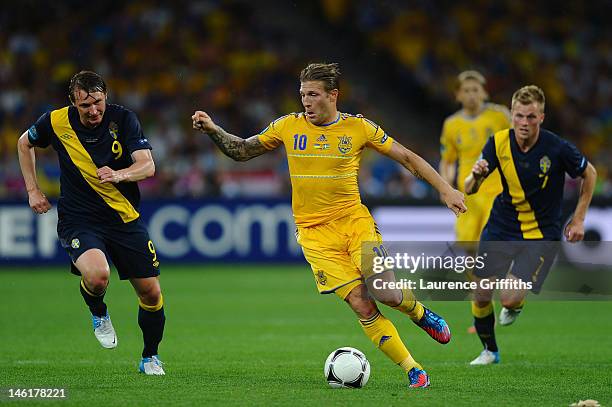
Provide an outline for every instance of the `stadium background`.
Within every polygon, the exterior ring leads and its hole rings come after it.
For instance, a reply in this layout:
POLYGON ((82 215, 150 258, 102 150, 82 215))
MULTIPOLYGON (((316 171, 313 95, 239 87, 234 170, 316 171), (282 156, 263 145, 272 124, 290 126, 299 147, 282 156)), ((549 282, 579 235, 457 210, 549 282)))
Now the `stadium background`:
MULTIPOLYGON (((531 82, 544 88, 547 98, 545 127, 575 142, 596 166, 599 176, 593 205, 598 208, 587 221, 591 239, 612 240, 612 174, 612 82, 611 3, 606 0, 562 4, 553 1, 527 2, 474 0, 467 5, 458 2, 325 0, 310 2, 187 1, 79 2, 37 2, 28 0, 0 4, 0 257, 0 278, 17 282, 2 284, 2 308, 8 310, 10 298, 20 301, 21 289, 37 289, 19 280, 53 282, 75 300, 70 304, 81 312, 77 290, 67 290, 69 276, 58 274, 67 258, 55 241, 55 213, 35 217, 29 209, 16 154, 16 140, 43 112, 67 104, 67 83, 73 73, 84 68, 97 71, 108 81, 110 102, 122 104, 137 113, 154 148, 157 176, 140 183, 143 199, 143 217, 150 225, 167 273, 195 282, 204 274, 219 278, 220 262, 240 262, 232 271, 262 276, 251 281, 257 289, 284 273, 283 264, 291 261, 287 279, 303 279, 306 298, 316 297, 309 272, 293 239, 289 200, 289 181, 283 149, 245 163, 235 163, 220 154, 206 137, 191 130, 191 113, 198 108, 208 111, 219 124, 234 134, 249 136, 263 129, 270 121, 286 113, 300 110, 297 74, 307 63, 315 61, 340 62, 342 74, 339 110, 363 114, 437 167, 439 156, 439 135, 443 119, 458 109, 453 96, 455 75, 463 69, 479 69, 486 75, 491 101, 508 105, 513 90, 531 82), (55 281, 42 278, 40 273, 53 274, 55 281), (188 262, 177 269, 173 263, 188 262)), ((389 160, 370 153, 364 159, 359 181, 364 200, 374 211, 388 240, 446 240, 452 236, 453 216, 440 206, 431 188, 389 160)), ((52 200, 59 195, 59 173, 54 151, 38 149, 37 164, 40 187, 52 200)), ((573 207, 577 193, 576 183, 568 179, 566 213, 573 207)), ((8 353, 1 360, 11 368, 18 353, 8 353)), ((375 358, 373 350, 361 339, 354 339, 375 358)), ((345 310, 335 309, 341 319, 350 320, 345 310)), ((132 297, 117 283, 112 289, 132 297)), ((37 308, 32 304, 21 307, 22 313, 37 308)), ((2 319, 20 320, 17 312, 2 319)), ((356 333, 356 328, 346 321, 347 330, 356 333)), ((193 293, 193 304, 198 302, 198 293, 193 293)))
MULTIPOLYGON (((561 9, 552 2, 539 2, 526 13, 517 3, 477 1, 469 8, 446 1, 434 6, 426 2, 358 2, 332 0, 308 3, 224 1, 186 2, 100 2, 83 7, 79 2, 39 3, 33 8, 4 5, 0 35, 3 44, 0 62, 0 200, 0 265, 12 261, 65 260, 60 247, 50 248, 53 231, 39 224, 53 225, 53 219, 39 220, 27 212, 26 195, 16 156, 16 139, 44 111, 67 104, 67 81, 76 70, 93 68, 108 81, 110 102, 122 104, 137 112, 154 147, 157 176, 140 184, 145 204, 144 217, 148 222, 160 206, 167 210, 161 215, 168 248, 161 247, 161 256, 175 260, 300 258, 285 230, 292 230, 288 216, 289 179, 282 148, 264 158, 238 164, 224 157, 206 137, 191 130, 190 116, 195 109, 207 109, 219 124, 242 137, 255 134, 274 119, 290 111, 300 111, 297 75, 309 61, 340 61, 342 68, 340 110, 364 115, 383 126, 387 132, 437 166, 442 119, 458 109, 453 97, 455 75, 463 69, 476 68, 486 73, 491 100, 507 105, 514 89, 531 82, 543 87, 547 96, 546 127, 574 141, 594 163, 599 173, 595 205, 604 205, 612 198, 611 166, 612 94, 610 29, 601 10, 610 4, 606 1, 570 4, 561 9), (238 248, 245 227, 267 218, 263 233, 270 233, 279 222, 278 231, 262 240, 279 239, 274 255, 238 248), (201 206, 214 205, 200 214, 201 231, 186 227, 201 206), (196 249, 214 242, 220 247, 211 251, 196 249), (246 208, 242 216, 229 208, 246 208), (41 228, 52 235, 38 238, 41 228), (262 213, 261 204, 274 214, 262 213)), ((432 188, 383 156, 367 154, 359 179, 364 200, 372 207, 391 204, 407 206, 439 204, 432 188)), ((53 150, 37 151, 38 181, 49 198, 59 196, 58 167, 53 150)), ((451 215, 437 211, 445 230, 436 240, 450 235, 451 215)), ((575 182, 568 182, 567 200, 577 196, 575 182)), ((394 238, 409 240, 419 237, 394 232, 394 238)), ((411 225, 404 230, 423 229, 423 225, 411 225)))

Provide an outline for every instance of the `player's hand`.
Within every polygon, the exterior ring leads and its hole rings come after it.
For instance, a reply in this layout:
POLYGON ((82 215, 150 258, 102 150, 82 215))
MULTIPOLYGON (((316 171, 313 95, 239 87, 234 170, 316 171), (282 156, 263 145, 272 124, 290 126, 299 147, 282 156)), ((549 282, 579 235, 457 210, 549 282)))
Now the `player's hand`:
POLYGON ((467 207, 465 206, 464 197, 463 193, 451 187, 441 193, 441 199, 452 212, 457 216, 467 211, 467 207))
POLYGON ((573 218, 568 224, 565 228, 564 234, 568 242, 578 242, 583 240, 584 236, 584 221, 573 218))
POLYGON ((52 207, 50 203, 46 197, 39 189, 35 189, 28 193, 29 204, 33 211, 38 214, 42 214, 47 212, 52 207))
POLYGON ((482 179, 484 177, 488 174, 489 170, 487 161, 483 159, 479 159, 474 165, 472 169, 472 172, 476 180, 482 179))
POLYGON ((193 129, 200 130, 206 133, 211 133, 216 131, 216 126, 212 119, 206 112, 201 111, 196 111, 193 116, 192 114, 193 129))
POLYGON ((122 182, 125 178, 121 172, 112 170, 109 166, 105 166, 97 169, 97 175, 101 182, 102 183, 107 183, 109 182, 114 183, 122 182))

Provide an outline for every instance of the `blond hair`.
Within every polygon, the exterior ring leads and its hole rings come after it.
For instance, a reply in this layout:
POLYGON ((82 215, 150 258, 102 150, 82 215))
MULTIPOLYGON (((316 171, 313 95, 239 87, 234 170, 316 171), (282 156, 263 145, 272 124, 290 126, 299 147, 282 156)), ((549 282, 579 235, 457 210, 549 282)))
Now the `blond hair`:
POLYGON ((513 107, 516 102, 520 103, 524 105, 528 105, 532 103, 538 103, 542 112, 544 111, 545 103, 545 97, 544 93, 542 89, 535 85, 529 85, 523 87, 519 89, 513 94, 512 99, 511 106, 513 107))
POLYGON ((301 71, 300 78, 300 82, 313 81, 322 81, 324 84, 324 88, 327 93, 334 89, 339 89, 340 71, 338 63, 311 63, 301 71))
POLYGON ((461 84, 467 80, 473 80, 477 82, 482 86, 485 87, 486 83, 486 80, 484 76, 479 72, 475 70, 468 70, 461 72, 457 77, 457 87, 458 89, 461 85, 461 84))

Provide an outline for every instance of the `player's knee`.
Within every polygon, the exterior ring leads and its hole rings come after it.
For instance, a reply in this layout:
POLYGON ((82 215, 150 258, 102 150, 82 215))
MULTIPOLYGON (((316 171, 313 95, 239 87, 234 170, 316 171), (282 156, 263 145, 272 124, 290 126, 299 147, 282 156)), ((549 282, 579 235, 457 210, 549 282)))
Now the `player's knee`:
POLYGON ((346 301, 360 319, 367 319, 371 317, 378 311, 376 306, 374 302, 368 298, 362 296, 352 292, 346 299, 346 301))
POLYGON ((138 294, 141 301, 147 305, 153 306, 158 304, 161 300, 161 289, 159 285, 155 285, 142 292, 138 294))
POLYGON ((91 274, 83 277, 87 288, 91 290, 95 293, 100 293, 105 291, 109 281, 107 274, 103 273, 91 274))
POLYGON ((366 319, 370 318, 375 315, 378 310, 374 302, 368 301, 370 302, 364 302, 359 304, 358 303, 356 307, 353 307, 353 309, 356 313, 360 319, 366 319))

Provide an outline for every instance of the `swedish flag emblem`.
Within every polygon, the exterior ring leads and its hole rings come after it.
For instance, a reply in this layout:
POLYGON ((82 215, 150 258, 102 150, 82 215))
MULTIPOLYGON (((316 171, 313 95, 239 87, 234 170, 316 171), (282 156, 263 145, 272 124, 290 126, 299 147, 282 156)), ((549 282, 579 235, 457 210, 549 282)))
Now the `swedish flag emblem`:
POLYGON ((542 172, 542 173, 546 174, 550 169, 551 165, 551 161, 548 156, 544 155, 540 160, 540 168, 542 172))

